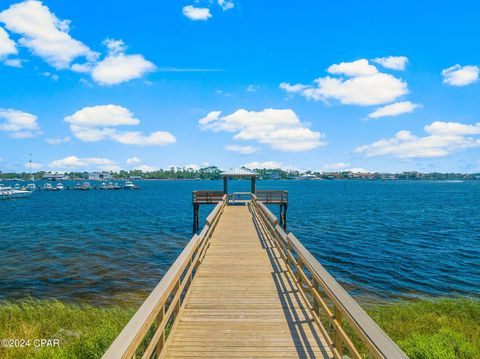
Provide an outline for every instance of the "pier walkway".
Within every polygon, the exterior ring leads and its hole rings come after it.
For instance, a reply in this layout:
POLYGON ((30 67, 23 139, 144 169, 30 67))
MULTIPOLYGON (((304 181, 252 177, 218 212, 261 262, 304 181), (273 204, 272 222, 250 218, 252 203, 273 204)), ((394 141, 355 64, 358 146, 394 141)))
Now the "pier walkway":
POLYGON ((219 357, 229 358, 260 357, 292 357, 330 357, 330 352, 324 338, 317 333, 313 319, 308 310, 308 306, 301 296, 280 255, 272 242, 261 235, 247 206, 229 206, 225 210, 214 234, 206 256, 200 267, 181 312, 178 324, 174 327, 171 334, 172 338, 166 352, 166 358, 180 358, 219 357))
POLYGON ((250 200, 234 205, 224 196, 207 218, 205 226, 199 235, 195 235, 160 282, 104 355, 104 359, 133 358, 324 358, 408 358, 314 258, 292 234, 286 234, 276 218, 254 193, 250 200))

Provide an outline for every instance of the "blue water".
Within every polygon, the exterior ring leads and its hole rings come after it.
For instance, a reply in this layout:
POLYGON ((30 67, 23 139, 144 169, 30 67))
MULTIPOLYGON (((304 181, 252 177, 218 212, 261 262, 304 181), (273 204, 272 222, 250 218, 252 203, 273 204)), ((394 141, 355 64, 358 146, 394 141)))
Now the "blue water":
MULTIPOLYGON (((257 189, 284 189, 289 190, 288 227, 329 271, 355 296, 370 300, 439 296, 480 295, 480 182, 454 183, 450 182, 310 181, 258 181, 257 189)), ((0 201, 0 299, 30 296, 100 304, 115 302, 140 302, 157 283, 191 237, 192 223, 191 191, 197 189, 222 189, 221 181, 141 181, 139 191, 90 191, 36 192, 28 199, 0 201)), ((232 181, 230 190, 249 190, 248 181, 232 181)), ((202 223, 211 208, 201 206, 202 223)), ((272 207, 273 212, 278 215, 278 208, 272 207)))

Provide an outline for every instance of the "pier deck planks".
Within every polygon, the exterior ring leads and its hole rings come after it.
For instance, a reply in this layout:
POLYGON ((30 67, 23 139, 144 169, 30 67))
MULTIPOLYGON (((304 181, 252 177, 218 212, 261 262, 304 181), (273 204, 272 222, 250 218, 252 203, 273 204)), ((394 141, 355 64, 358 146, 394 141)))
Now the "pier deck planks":
POLYGON ((168 339, 165 354, 166 358, 327 358, 333 357, 324 338, 320 335, 305 303, 278 252, 269 241, 265 242, 256 226, 247 206, 226 206, 212 238, 211 244, 188 293, 183 307, 168 339))

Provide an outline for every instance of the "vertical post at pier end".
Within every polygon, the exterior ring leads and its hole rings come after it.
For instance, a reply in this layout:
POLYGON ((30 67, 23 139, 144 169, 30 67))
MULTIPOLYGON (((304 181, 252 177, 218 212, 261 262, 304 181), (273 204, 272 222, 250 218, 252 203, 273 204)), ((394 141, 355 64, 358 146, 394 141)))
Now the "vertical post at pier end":
POLYGON ((280 203, 280 224, 284 230, 286 229, 287 225, 287 204, 285 203, 280 203))
POLYGON ((196 203, 193 203, 193 233, 197 232, 199 228, 199 207, 200 205, 196 203))
POLYGON ((223 177, 224 183, 224 194, 228 194, 228 177, 226 176, 223 177))

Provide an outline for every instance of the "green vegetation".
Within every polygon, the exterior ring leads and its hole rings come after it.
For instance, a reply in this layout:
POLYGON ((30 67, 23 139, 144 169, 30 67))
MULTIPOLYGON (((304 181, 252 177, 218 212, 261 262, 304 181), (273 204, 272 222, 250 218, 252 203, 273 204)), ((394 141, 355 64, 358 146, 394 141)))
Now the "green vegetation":
MULTIPOLYGON (((312 178, 336 180, 356 180, 360 179, 377 180, 431 180, 435 181, 454 180, 480 180, 480 173, 439 173, 435 172, 431 173, 410 172, 396 173, 354 173, 349 171, 329 172, 308 171, 302 172, 293 170, 273 169, 255 169, 259 174, 261 179, 308 179, 312 178)), ((196 170, 189 168, 173 167, 168 170, 159 170, 148 172, 144 172, 137 170, 110 172, 114 178, 119 179, 139 178, 146 179, 194 180, 192 179, 213 180, 221 179, 221 170, 215 166, 210 166, 196 170)), ((0 180, 4 179, 29 180, 31 176, 28 172, 18 173, 2 173, 0 170, 0 180)), ((64 174, 73 180, 88 180, 88 172, 69 172, 64 174)), ((48 173, 42 172, 31 173, 36 179, 40 179, 48 173)))
MULTIPOLYGON (((42 301, 30 299, 28 300, 0 302, 0 338, 23 338, 32 340, 36 338, 59 338, 61 347, 46 348, 0 349, 0 357, 8 359, 19 358, 52 358, 91 359, 100 357, 136 310, 131 307, 119 307, 99 308, 88 305, 77 305, 67 304, 57 301, 42 301)), ((385 305, 368 306, 367 310, 379 325, 393 338, 411 359, 469 359, 480 358, 480 301, 464 299, 447 300, 403 302, 385 305)))
POLYGON ((480 358, 480 301, 464 299, 443 299, 445 300, 404 302, 382 306, 376 306, 368 308, 368 312, 373 318, 385 331, 405 352, 411 359, 467 359, 480 358))
POLYGON ((78 305, 66 304, 59 301, 42 301, 30 299, 26 300, 0 302, 0 339, 6 338, 19 339, 30 339, 30 347, 22 348, 0 348, 0 358, 13 359, 33 358, 40 359, 60 358, 71 359, 86 359, 99 358, 105 351, 134 313, 135 309, 128 307, 119 307, 99 308, 88 305, 78 305), (34 348, 33 339, 59 339, 59 347, 34 348))

